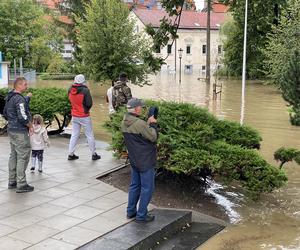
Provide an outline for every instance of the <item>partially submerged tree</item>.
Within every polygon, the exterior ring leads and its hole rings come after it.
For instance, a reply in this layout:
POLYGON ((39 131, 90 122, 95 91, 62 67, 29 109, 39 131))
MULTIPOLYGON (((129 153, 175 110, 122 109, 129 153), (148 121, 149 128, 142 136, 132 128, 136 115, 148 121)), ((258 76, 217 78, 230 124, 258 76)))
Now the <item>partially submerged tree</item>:
POLYGON ((142 84, 146 82, 146 75, 161 68, 159 64, 152 54, 152 50, 148 47, 149 42, 143 35, 135 32, 135 21, 129 18, 129 10, 126 5, 118 0, 92 0, 90 5, 86 5, 86 20, 82 19, 78 21, 78 35, 79 45, 82 51, 83 64, 86 71, 93 79, 98 81, 111 80, 115 80, 118 76, 120 72, 125 71, 134 83, 142 84))
POLYGON ((274 159, 281 162, 279 168, 281 169, 285 163, 289 162, 290 161, 295 161, 299 166, 300 164, 300 151, 294 148, 288 148, 280 147, 274 154, 274 159))

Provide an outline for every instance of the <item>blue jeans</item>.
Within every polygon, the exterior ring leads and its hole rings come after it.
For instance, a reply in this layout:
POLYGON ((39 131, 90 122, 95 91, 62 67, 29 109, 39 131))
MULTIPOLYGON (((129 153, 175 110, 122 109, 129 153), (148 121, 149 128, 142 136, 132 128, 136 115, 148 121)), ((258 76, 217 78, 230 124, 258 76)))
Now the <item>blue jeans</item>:
POLYGON ((137 170, 136 168, 132 167, 131 170, 131 183, 129 187, 127 214, 130 217, 136 214, 136 220, 145 220, 148 212, 147 207, 151 200, 154 189, 155 170, 152 168, 146 171, 142 172, 137 170), (139 200, 139 206, 137 211, 137 204, 139 200))

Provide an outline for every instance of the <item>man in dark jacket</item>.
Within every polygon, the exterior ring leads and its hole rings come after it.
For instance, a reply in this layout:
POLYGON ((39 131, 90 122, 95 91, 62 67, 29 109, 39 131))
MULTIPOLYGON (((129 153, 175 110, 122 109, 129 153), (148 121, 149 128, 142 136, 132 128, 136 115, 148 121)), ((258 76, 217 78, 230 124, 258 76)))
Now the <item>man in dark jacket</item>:
POLYGON ((32 131, 31 115, 26 100, 21 94, 26 91, 28 86, 25 77, 20 77, 15 80, 14 85, 14 90, 9 92, 6 98, 6 104, 4 108, 4 116, 8 122, 8 133, 10 140, 11 152, 8 165, 9 165, 9 176, 8 189, 18 188, 16 190, 17 193, 30 192, 34 190, 34 187, 27 184, 26 179, 26 174, 25 172, 29 162, 31 149, 29 135, 32 131))
POLYGON ((68 96, 72 107, 71 113, 72 117, 72 133, 69 146, 69 151, 68 160, 75 160, 80 158, 74 154, 76 145, 80 135, 81 126, 84 128, 84 132, 86 136, 92 156, 92 160, 98 160, 101 158, 96 152, 95 142, 90 115, 90 110, 93 104, 92 98, 89 90, 86 85, 86 81, 84 75, 80 74, 75 77, 74 83, 71 87, 68 92, 68 96))
POLYGON ((156 142, 158 137, 157 126, 157 121, 153 116, 149 117, 147 122, 139 118, 142 109, 143 103, 140 99, 133 98, 128 101, 127 105, 128 113, 124 115, 122 123, 122 130, 129 157, 130 163, 132 168, 131 171, 131 182, 129 190, 127 213, 127 218, 136 218, 136 222, 141 223, 149 222, 154 220, 154 215, 148 214, 147 207, 151 199, 154 189, 155 168, 157 159, 157 153, 156 142), (139 208, 136 207, 139 200, 139 208))

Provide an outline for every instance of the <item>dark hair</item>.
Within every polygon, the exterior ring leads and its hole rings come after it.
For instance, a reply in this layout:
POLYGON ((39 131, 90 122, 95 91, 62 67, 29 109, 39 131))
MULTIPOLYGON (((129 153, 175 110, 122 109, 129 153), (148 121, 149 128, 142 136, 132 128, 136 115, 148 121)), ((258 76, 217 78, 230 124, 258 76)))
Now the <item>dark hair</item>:
POLYGON ((124 79, 127 78, 127 74, 125 72, 121 72, 123 73, 120 73, 119 77, 120 79, 124 79))
POLYGON ((27 81, 25 77, 17 77, 14 82, 14 87, 15 87, 21 83, 25 81, 27 81))

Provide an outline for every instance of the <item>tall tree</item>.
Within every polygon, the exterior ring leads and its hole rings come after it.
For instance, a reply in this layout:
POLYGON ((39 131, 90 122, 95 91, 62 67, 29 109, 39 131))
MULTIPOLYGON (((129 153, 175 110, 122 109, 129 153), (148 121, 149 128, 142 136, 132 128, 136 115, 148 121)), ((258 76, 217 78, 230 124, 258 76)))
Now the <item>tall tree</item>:
POLYGON ((0 2, 0 49, 4 54, 6 60, 11 60, 23 57, 25 67, 34 67, 38 70, 44 70, 49 63, 52 54, 58 52, 60 49, 60 45, 62 41, 62 37, 58 35, 58 32, 49 20, 44 19, 44 14, 43 9, 36 4, 34 0, 12 0, 8 1, 0 2))
POLYGON ((145 83, 146 75, 151 72, 159 69, 157 61, 152 55, 152 51, 148 46, 148 41, 143 34, 139 34, 135 32, 135 21, 129 18, 129 10, 126 5, 118 0, 91 0, 91 4, 86 6, 86 15, 85 19, 78 19, 78 37, 79 45, 82 49, 83 63, 86 72, 95 80, 115 80, 121 71, 126 71, 132 81, 140 84, 145 83))
MULTIPOLYGON (((258 0, 254 1, 249 1, 248 5, 248 14, 247 59, 247 78, 255 78, 264 77, 263 64, 265 58, 262 50, 266 47, 267 39, 267 34, 269 34, 271 30, 272 24, 277 22, 278 16, 278 8, 285 6, 287 0, 258 0)), ((231 0, 220 0, 220 2, 230 5, 230 10, 234 20, 234 30, 227 34, 227 39, 224 44, 225 54, 224 62, 227 69, 231 75, 240 76, 242 71, 243 47, 244 13, 245 15, 245 1, 231 0)))

